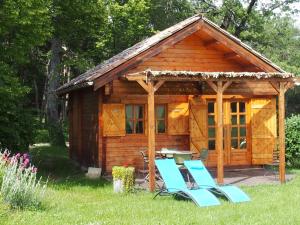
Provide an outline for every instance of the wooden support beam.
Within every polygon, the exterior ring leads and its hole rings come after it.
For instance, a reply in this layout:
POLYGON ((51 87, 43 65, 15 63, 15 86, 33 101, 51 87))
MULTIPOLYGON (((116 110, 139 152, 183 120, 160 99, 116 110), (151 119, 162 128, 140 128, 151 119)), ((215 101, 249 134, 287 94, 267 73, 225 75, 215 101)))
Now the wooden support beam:
POLYGON ((154 92, 155 92, 163 85, 165 81, 163 80, 161 80, 157 82, 154 87, 154 92))
POLYGON ((278 84, 279 83, 277 83, 273 81, 269 81, 269 82, 271 85, 279 95, 280 89, 280 88, 278 84))
POLYGON ((146 91, 148 94, 147 100, 148 102, 148 124, 147 128, 148 138, 148 152, 149 164, 148 162, 149 170, 149 190, 152 192, 156 191, 155 190, 155 138, 155 107, 154 96, 155 92, 163 85, 165 81, 159 81, 154 85, 153 81, 148 81, 148 83, 146 83, 142 80, 136 80, 146 91))
POLYGON ((217 81, 217 108, 216 106, 217 112, 217 120, 216 139, 217 161, 217 181, 219 184, 223 184, 224 180, 224 162, 223 143, 223 92, 222 81, 217 81))
POLYGON ((149 93, 150 89, 149 91, 149 83, 148 85, 142 80, 137 80, 138 83, 144 88, 147 93, 149 93))
POLYGON ((232 81, 227 81, 222 88, 222 94, 232 83, 232 81))
POLYGON ((279 128, 278 126, 279 134, 279 172, 280 182, 283 183, 285 182, 285 95, 285 91, 286 91, 284 82, 280 82, 279 85, 279 92, 278 103, 278 107, 279 113, 278 111, 279 128))
POLYGON ((152 192, 156 191, 155 190, 155 157, 155 113, 154 92, 154 87, 152 82, 149 82, 148 85, 148 135, 148 146, 149 166, 149 190, 152 192))
POLYGON ((212 81, 207 81, 208 84, 217 94, 218 90, 217 85, 212 81))

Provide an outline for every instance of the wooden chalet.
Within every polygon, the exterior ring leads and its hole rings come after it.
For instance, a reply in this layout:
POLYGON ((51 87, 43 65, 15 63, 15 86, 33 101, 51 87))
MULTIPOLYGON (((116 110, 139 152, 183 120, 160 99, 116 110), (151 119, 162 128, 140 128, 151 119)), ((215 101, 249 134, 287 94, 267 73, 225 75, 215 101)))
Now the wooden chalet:
POLYGON ((196 15, 148 38, 118 54, 59 88, 57 92, 60 96, 68 94, 70 127, 70 157, 83 165, 101 167, 104 171, 111 172, 112 166, 125 164, 140 168, 144 165, 139 149, 146 148, 149 154, 150 190, 154 190, 154 163, 155 151, 166 148, 199 152, 203 148, 209 149, 208 166, 217 167, 217 179, 219 183, 223 182, 224 167, 228 166, 261 165, 272 162, 274 149, 280 149, 280 181, 285 182, 285 133, 284 126, 285 104, 284 94, 287 89, 293 86, 295 81, 292 74, 287 73, 247 45, 201 15, 196 15))

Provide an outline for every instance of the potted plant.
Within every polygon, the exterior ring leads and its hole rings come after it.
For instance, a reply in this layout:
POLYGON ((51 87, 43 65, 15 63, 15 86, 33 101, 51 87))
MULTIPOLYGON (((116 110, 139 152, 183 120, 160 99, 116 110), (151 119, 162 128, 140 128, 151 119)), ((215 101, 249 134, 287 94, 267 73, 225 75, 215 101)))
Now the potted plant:
POLYGON ((133 191, 134 187, 134 171, 135 171, 134 167, 116 166, 115 165, 112 169, 113 183, 113 188, 115 193, 124 193, 122 192, 128 193, 133 191))

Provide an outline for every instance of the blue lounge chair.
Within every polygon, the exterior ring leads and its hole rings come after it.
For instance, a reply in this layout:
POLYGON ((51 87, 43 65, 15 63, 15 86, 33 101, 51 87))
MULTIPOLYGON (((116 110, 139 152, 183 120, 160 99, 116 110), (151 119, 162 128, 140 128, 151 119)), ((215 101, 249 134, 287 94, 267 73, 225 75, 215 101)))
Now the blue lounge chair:
POLYGON ((235 203, 251 201, 247 194, 245 194, 242 190, 237 187, 232 185, 228 185, 220 186, 216 184, 213 178, 207 170, 206 168, 200 160, 193 160, 191 161, 185 161, 184 164, 192 176, 199 188, 204 188, 214 193, 225 196, 230 201, 235 203))
POLYGON ((174 160, 175 159, 159 159, 155 161, 156 166, 159 171, 161 176, 163 179, 166 189, 162 189, 159 193, 156 194, 154 198, 159 195, 176 195, 193 200, 196 205, 201 206, 212 206, 220 204, 219 200, 211 193, 205 189, 197 189, 193 190, 187 188, 186 184, 174 160))

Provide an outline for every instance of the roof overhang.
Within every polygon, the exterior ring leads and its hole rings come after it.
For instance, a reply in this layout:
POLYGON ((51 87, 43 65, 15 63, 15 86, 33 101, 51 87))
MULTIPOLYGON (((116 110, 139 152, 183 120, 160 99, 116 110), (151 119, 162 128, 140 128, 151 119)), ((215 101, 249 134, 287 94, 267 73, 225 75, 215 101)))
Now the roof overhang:
POLYGON ((294 75, 290 73, 272 72, 214 72, 180 71, 153 71, 147 70, 141 72, 125 75, 126 79, 131 81, 138 80, 143 80, 147 81, 151 80, 155 81, 159 80, 172 81, 208 81, 206 80, 214 81, 221 80, 240 81, 251 80, 280 81, 291 82, 295 84, 295 80, 294 75))

